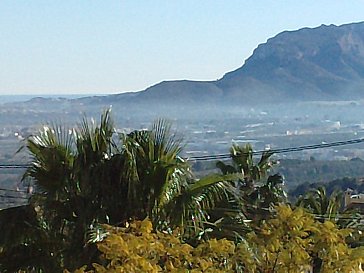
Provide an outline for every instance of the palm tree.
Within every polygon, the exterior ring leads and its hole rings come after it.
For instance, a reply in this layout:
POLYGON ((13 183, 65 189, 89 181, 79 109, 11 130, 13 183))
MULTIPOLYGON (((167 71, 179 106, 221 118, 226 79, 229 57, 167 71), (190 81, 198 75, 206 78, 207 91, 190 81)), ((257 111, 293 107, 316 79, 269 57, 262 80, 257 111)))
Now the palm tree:
MULTIPOLYGON (((45 235, 50 246, 42 250, 47 252, 50 261, 56 260, 60 268, 65 266, 72 270, 83 264, 89 264, 97 254, 94 246, 86 244, 88 231, 100 223, 119 224, 134 219, 150 218, 157 228, 180 226, 182 236, 194 236, 203 229, 207 218, 207 209, 213 209, 217 201, 235 195, 228 180, 234 176, 216 175, 198 180, 193 177, 188 162, 179 156, 182 150, 181 139, 172 134, 170 124, 162 120, 156 122, 150 131, 135 131, 128 134, 116 135, 109 111, 104 111, 99 125, 91 124, 85 118, 76 129, 70 129, 60 126, 46 126, 38 134, 27 139, 26 146, 32 158, 31 165, 24 175, 24 179, 30 179, 35 184, 36 192, 30 199, 30 205, 35 212, 37 226, 45 235)), ((58 269, 47 267, 44 271, 59 271, 58 269)))
POLYGON ((343 206, 343 202, 344 196, 342 192, 336 191, 333 192, 329 195, 327 192, 325 187, 321 186, 308 192, 304 195, 299 198, 295 206, 300 206, 306 208, 309 212, 313 213, 318 220, 322 222, 329 221, 336 223, 339 227, 344 228, 348 228, 359 227, 361 218, 359 213, 353 209, 345 210, 343 206))
MULTIPOLYGON (((360 222, 361 217, 354 211, 343 211, 343 197, 344 197, 342 192, 334 191, 329 195, 327 192, 325 187, 321 186, 316 189, 311 190, 304 195, 300 197, 296 203, 296 205, 304 208, 313 214, 317 220, 323 223, 326 221, 331 221, 338 225, 341 228, 345 228, 352 227, 356 225, 360 222)), ((349 239, 348 243, 352 245, 357 245, 361 237, 361 233, 358 228, 357 230, 352 230, 354 231, 352 235, 349 239)), ((320 272, 322 261, 318 256, 314 256, 313 263, 313 272, 320 272)))
POLYGON ((212 175, 199 179, 194 178, 189 165, 187 161, 179 156, 182 150, 182 140, 175 135, 171 133, 171 126, 167 121, 159 120, 154 125, 151 131, 137 131, 121 136, 124 146, 123 153, 127 164, 124 168, 129 184, 127 196, 131 198, 126 205, 130 205, 130 210, 133 216, 139 215, 139 219, 149 216, 157 228, 170 227, 179 227, 182 236, 187 240, 194 237, 204 231, 209 218, 208 211, 216 207, 217 203, 222 200, 235 199, 235 190, 228 181, 236 178, 236 174, 224 175, 212 175))
POLYGON ((305 208, 317 216, 322 223, 326 220, 337 221, 338 217, 341 212, 343 196, 341 192, 334 192, 330 195, 327 194, 325 187, 319 187, 311 191, 300 197, 296 204, 297 205, 305 208))
POLYGON ((230 150, 232 164, 230 165, 220 161, 216 164, 223 174, 236 173, 241 175, 239 179, 235 183, 239 191, 239 195, 244 201, 244 205, 243 209, 246 215, 249 219, 256 220, 269 217, 274 206, 278 204, 286 201, 286 194, 282 187, 284 180, 280 174, 276 174, 268 176, 269 171, 275 162, 271 161, 272 151, 266 151, 262 153, 261 157, 258 161, 254 160, 253 153, 253 147, 249 144, 241 146, 234 144, 230 150))
MULTIPOLYGON (((30 200, 33 207, 37 209, 37 217, 41 227, 53 243, 56 248, 51 250, 53 256, 58 258, 61 265, 66 260, 85 262, 88 257, 92 257, 88 249, 84 248, 84 235, 93 222, 103 222, 108 217, 105 206, 103 194, 109 185, 101 182, 112 179, 107 171, 113 162, 108 160, 108 156, 115 150, 113 138, 114 130, 110 117, 110 112, 106 111, 101 117, 100 126, 89 126, 85 119, 76 131, 59 126, 45 126, 39 134, 28 139, 26 146, 32 157, 32 164, 25 173, 23 179, 30 179, 35 183, 36 191, 30 200), (74 259, 75 253, 81 256, 74 259)), ((68 263, 71 268, 80 265, 76 262, 76 264, 68 263)))
POLYGON ((270 159, 274 152, 268 151, 264 152, 261 157, 259 161, 256 163, 253 157, 254 152, 251 144, 246 144, 245 146, 241 146, 234 144, 230 149, 230 156, 232 160, 232 165, 228 165, 221 161, 219 161, 216 165, 224 174, 229 173, 241 173, 243 178, 240 182, 241 186, 247 188, 254 188, 254 182, 260 181, 261 179, 266 177, 269 170, 275 164, 270 159))
POLYGON ((123 145, 121 153, 125 159, 123 169, 125 175, 125 179, 128 183, 127 192, 126 196, 131 216, 141 218, 148 217, 155 219, 162 210, 165 205, 176 195, 180 193, 183 186, 187 185, 192 178, 192 174, 189 165, 184 159, 179 156, 182 150, 181 140, 171 133, 171 126, 167 121, 159 120, 153 126, 152 131, 135 131, 128 134, 122 134, 121 138, 123 145))

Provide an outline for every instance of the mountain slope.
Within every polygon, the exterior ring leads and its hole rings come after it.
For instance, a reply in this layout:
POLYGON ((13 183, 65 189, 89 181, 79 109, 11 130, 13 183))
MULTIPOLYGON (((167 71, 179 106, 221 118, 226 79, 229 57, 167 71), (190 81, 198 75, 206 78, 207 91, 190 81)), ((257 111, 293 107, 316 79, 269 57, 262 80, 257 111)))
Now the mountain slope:
POLYGON ((246 104, 266 102, 308 101, 317 100, 341 100, 364 99, 364 22, 338 26, 332 25, 324 25, 314 28, 305 28, 294 31, 285 31, 259 45, 241 67, 234 71, 228 73, 218 81, 190 81, 186 80, 172 81, 165 81, 150 87, 143 91, 117 94, 108 96, 90 97, 79 100, 86 104, 107 104, 161 106, 185 105, 204 104, 212 105, 225 103, 232 104, 246 104))
POLYGON ((234 71, 228 73, 221 79, 217 81, 190 81, 186 80, 162 82, 139 92, 133 93, 113 95, 106 98, 95 98, 87 101, 94 102, 105 102, 163 104, 182 104, 186 105, 195 104, 235 103, 240 104, 248 103, 321 100, 346 100, 364 98, 364 22, 338 26, 332 25, 324 25, 314 28, 304 28, 299 30, 282 32, 256 48, 253 53, 246 61, 243 66, 234 71))
POLYGON ((225 93, 226 97, 238 97, 248 92, 252 101, 262 95, 269 96, 273 99, 304 100, 330 100, 360 98, 364 98, 364 22, 339 26, 332 25, 328 26, 323 25, 314 29, 306 28, 295 31, 283 32, 270 39, 265 43, 258 46, 242 67, 225 75, 217 84, 225 93))

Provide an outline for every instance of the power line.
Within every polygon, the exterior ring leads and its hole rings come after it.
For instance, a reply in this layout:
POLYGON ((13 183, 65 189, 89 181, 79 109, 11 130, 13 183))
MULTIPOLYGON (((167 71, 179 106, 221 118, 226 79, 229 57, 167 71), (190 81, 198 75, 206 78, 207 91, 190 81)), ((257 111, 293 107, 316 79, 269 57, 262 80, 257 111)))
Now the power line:
POLYGON ((25 190, 11 189, 3 188, 0 188, 0 191, 16 192, 22 193, 26 193, 29 192, 25 190))
MULTIPOLYGON (((358 139, 353 139, 349 140, 326 143, 299 146, 283 148, 264 150, 253 151, 252 154, 255 155, 260 155, 267 152, 270 152, 274 154, 278 154, 285 153, 302 151, 307 150, 312 150, 326 148, 342 146, 347 145, 359 144, 364 142, 364 138, 360 138, 358 139)), ((226 153, 225 154, 207 155, 199 156, 195 156, 184 158, 189 161, 204 161, 222 159, 227 159, 231 158, 231 153, 226 153)), ((25 169, 31 166, 30 164, 0 164, 0 169, 25 169)))
MULTIPOLYGON (((267 152, 272 152, 270 153, 276 154, 294 152, 308 150, 320 149, 325 148, 336 147, 340 146, 356 144, 364 142, 364 138, 360 138, 358 139, 354 139, 350 140, 325 143, 311 145, 307 145, 292 147, 275 149, 265 150, 253 151, 252 154, 255 155, 260 155, 267 152)), ((213 155, 197 156, 188 158, 188 160, 193 161, 203 161, 221 159, 227 159, 231 157, 231 154, 216 154, 218 155, 213 155)))
POLYGON ((30 165, 28 164, 0 164, 0 169, 24 169, 30 167, 30 165))

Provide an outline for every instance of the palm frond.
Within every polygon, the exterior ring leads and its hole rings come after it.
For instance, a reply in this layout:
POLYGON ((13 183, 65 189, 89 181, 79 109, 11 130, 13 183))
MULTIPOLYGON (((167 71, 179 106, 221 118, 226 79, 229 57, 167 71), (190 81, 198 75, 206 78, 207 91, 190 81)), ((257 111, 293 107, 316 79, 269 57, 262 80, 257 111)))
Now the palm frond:
POLYGON ((96 161, 108 156, 112 153, 111 149, 115 146, 113 140, 113 136, 115 131, 113 122, 110 116, 110 110, 106 110, 101 116, 100 124, 96 127, 94 123, 90 124, 85 116, 82 121, 78 127, 79 133, 77 141, 77 147, 79 156, 83 158, 84 162, 89 162, 96 161))
POLYGON ((123 170, 123 175, 127 184, 127 198, 129 203, 134 204, 139 201, 137 198, 138 193, 140 193, 141 189, 140 183, 140 179, 137 166, 137 151, 140 150, 140 146, 137 141, 131 135, 121 134, 120 137, 123 144, 123 148, 121 152, 124 159, 124 163, 122 167, 124 171, 123 170))
POLYGON ((182 151, 182 138, 178 138, 176 134, 171 133, 171 123, 164 119, 159 119, 153 124, 151 137, 152 136, 154 145, 157 149, 159 157, 167 156, 168 158, 175 157, 182 151))
POLYGON ((31 166, 27 169, 22 179, 30 178, 36 181, 36 186, 38 190, 52 194, 62 191, 62 189, 68 181, 71 170, 73 168, 74 156, 75 133, 74 131, 58 125, 53 125, 53 127, 45 126, 43 128, 38 135, 29 137, 26 142, 26 147, 32 158, 31 166))
POLYGON ((201 179, 192 183, 186 188, 184 188, 182 192, 171 200, 168 205, 169 217, 170 221, 181 228, 182 232, 193 233, 200 232, 204 227, 204 223, 208 223, 208 215, 207 211, 213 209, 222 200, 227 200, 231 197, 238 198, 235 188, 231 186, 231 182, 227 182, 237 178, 237 174, 223 175, 215 174, 201 179))

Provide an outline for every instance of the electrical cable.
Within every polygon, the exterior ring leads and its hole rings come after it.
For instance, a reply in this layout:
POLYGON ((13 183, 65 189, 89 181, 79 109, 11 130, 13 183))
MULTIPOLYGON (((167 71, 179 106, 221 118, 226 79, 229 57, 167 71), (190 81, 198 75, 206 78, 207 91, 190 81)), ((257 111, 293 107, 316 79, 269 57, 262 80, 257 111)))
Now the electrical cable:
MULTIPOLYGON (((364 142, 364 138, 360 138, 358 139, 354 139, 350 140, 333 142, 327 143, 316 144, 310 145, 306 145, 293 147, 274 149, 267 150, 253 151, 252 154, 255 155, 259 155, 268 152, 275 154, 276 154, 301 151, 308 150, 320 149, 325 148, 336 147, 340 146, 356 144, 364 142)), ((231 155, 229 154, 216 154, 218 155, 213 155, 197 156, 188 158, 189 161, 203 161, 208 160, 223 159, 227 159, 231 157, 231 155)))
POLYGON ((26 193, 29 191, 24 190, 10 189, 4 188, 0 188, 0 191, 16 192, 22 193, 26 193))
MULTIPOLYGON (((293 152, 301 151, 318 149, 335 147, 349 145, 362 143, 364 142, 364 138, 357 139, 353 139, 349 140, 326 143, 306 145, 293 147, 281 148, 276 149, 264 150, 253 151, 251 155, 260 155, 264 153, 271 152, 269 153, 277 154, 293 152)), ((226 153, 226 154, 207 155, 199 156, 195 156, 184 158, 188 161, 203 161, 221 159, 227 159, 231 158, 231 154, 226 153)), ((31 166, 30 164, 0 164, 0 169, 23 169, 27 168, 31 166)))
POLYGON ((30 167, 30 165, 28 164, 0 164, 0 169, 24 169, 30 167))

